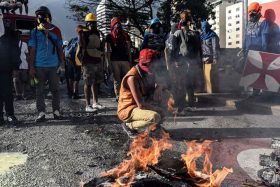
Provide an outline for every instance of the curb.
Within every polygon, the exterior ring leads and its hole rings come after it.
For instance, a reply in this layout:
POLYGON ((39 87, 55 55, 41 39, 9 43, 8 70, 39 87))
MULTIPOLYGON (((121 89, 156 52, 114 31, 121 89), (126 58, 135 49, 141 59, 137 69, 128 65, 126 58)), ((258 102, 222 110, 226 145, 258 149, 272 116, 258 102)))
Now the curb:
POLYGON ((228 107, 235 108, 245 113, 252 114, 272 115, 276 116, 280 116, 280 104, 275 104, 267 102, 262 102, 252 98, 253 99, 247 99, 241 96, 239 96, 231 94, 199 94, 197 95, 199 99, 199 100, 203 102, 205 101, 215 104, 213 105, 218 105, 228 107))

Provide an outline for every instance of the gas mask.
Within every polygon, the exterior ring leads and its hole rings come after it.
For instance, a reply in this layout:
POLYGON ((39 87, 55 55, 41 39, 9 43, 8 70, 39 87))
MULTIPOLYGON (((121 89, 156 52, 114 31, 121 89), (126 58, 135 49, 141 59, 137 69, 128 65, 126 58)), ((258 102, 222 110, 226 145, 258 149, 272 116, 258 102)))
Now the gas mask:
POLYGON ((38 15, 37 17, 37 21, 39 24, 43 23, 41 24, 50 23, 50 18, 46 15, 38 15))
POLYGON ((86 25, 89 30, 92 30, 97 29, 97 22, 87 22, 86 25))
POLYGON ((250 12, 249 15, 249 20, 252 22, 258 22, 261 17, 261 13, 259 12, 258 12, 252 11, 254 12, 250 12))

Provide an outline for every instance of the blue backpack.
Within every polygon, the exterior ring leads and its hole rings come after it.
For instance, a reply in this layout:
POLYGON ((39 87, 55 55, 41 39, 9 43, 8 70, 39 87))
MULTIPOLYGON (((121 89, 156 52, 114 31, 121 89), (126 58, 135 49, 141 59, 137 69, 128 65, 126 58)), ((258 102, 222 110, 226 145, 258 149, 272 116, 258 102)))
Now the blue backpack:
POLYGON ((69 46, 66 46, 64 50, 65 58, 68 60, 75 60, 75 56, 78 45, 79 41, 78 43, 78 39, 77 37, 72 39, 71 39, 68 45, 69 46))

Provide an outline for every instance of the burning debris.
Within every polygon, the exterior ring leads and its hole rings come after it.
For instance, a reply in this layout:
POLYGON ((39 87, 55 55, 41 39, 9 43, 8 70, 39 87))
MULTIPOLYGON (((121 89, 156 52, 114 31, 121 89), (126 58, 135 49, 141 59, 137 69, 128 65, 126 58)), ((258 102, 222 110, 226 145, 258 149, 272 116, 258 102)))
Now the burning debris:
POLYGON ((212 151, 210 147, 211 141, 206 141, 202 143, 197 143, 196 141, 186 142, 188 148, 187 153, 182 155, 182 159, 185 161, 187 170, 188 170, 188 174, 193 178, 198 180, 199 182, 195 184, 200 187, 219 187, 228 174, 233 172, 233 170, 224 167, 222 170, 217 170, 213 173, 213 168, 212 164, 210 160, 211 153, 212 151), (196 160, 202 156, 204 156, 204 162, 202 171, 198 171, 197 169, 196 160))
POLYGON ((259 171, 258 170, 258 175, 265 184, 269 186, 273 186, 277 187, 280 186, 280 138, 276 138, 272 140, 272 144, 270 148, 275 149, 270 155, 260 155, 260 165, 264 167, 265 168, 259 171))
POLYGON ((187 142, 187 152, 180 157, 181 152, 178 157, 174 156, 174 151, 171 150, 172 146, 169 134, 161 130, 161 138, 157 137, 156 133, 158 130, 156 124, 150 127, 143 133, 139 135, 132 141, 128 154, 127 154, 130 158, 125 160, 114 169, 104 172, 100 178, 96 178, 88 183, 82 183, 81 187, 94 187, 98 186, 107 187, 135 187, 139 186, 168 187, 188 187, 192 186, 205 187, 219 187, 228 174, 232 172, 232 169, 224 168, 221 170, 216 170, 213 174, 212 169, 212 164, 210 160, 211 153, 212 151, 210 145, 212 141, 206 141, 202 143, 198 143, 195 141, 187 142))

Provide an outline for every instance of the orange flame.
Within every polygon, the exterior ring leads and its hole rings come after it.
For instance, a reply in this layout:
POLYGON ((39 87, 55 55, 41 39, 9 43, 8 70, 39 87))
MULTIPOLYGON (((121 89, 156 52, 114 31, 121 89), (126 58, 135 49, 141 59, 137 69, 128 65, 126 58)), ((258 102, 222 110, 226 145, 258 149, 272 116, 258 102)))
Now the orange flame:
POLYGON ((204 179, 205 181, 206 182, 196 184, 197 186, 202 187, 219 187, 228 174, 233 172, 233 170, 224 167, 222 170, 216 170, 213 174, 212 171, 212 164, 210 160, 211 153, 212 151, 210 147, 211 141, 205 141, 201 144, 196 142, 197 141, 192 141, 190 142, 186 142, 188 149, 186 153, 182 155, 182 159, 184 160, 189 174, 192 178, 199 179, 204 179), (203 155, 204 155, 204 159, 203 170, 201 171, 197 171, 197 169, 196 160, 203 155))
POLYGON ((115 183, 111 186, 118 187, 122 186, 127 187, 131 186, 131 185, 135 179, 136 173, 138 171, 147 171, 148 166, 154 165, 158 163, 161 152, 168 149, 172 149, 172 145, 169 141, 170 135, 162 131, 162 139, 158 140, 148 137, 151 131, 155 130, 156 126, 152 124, 152 126, 148 128, 145 132, 137 136, 132 142, 130 146, 130 150, 127 155, 130 156, 130 160, 125 160, 117 167, 102 174, 102 176, 113 176, 117 178, 115 183))

